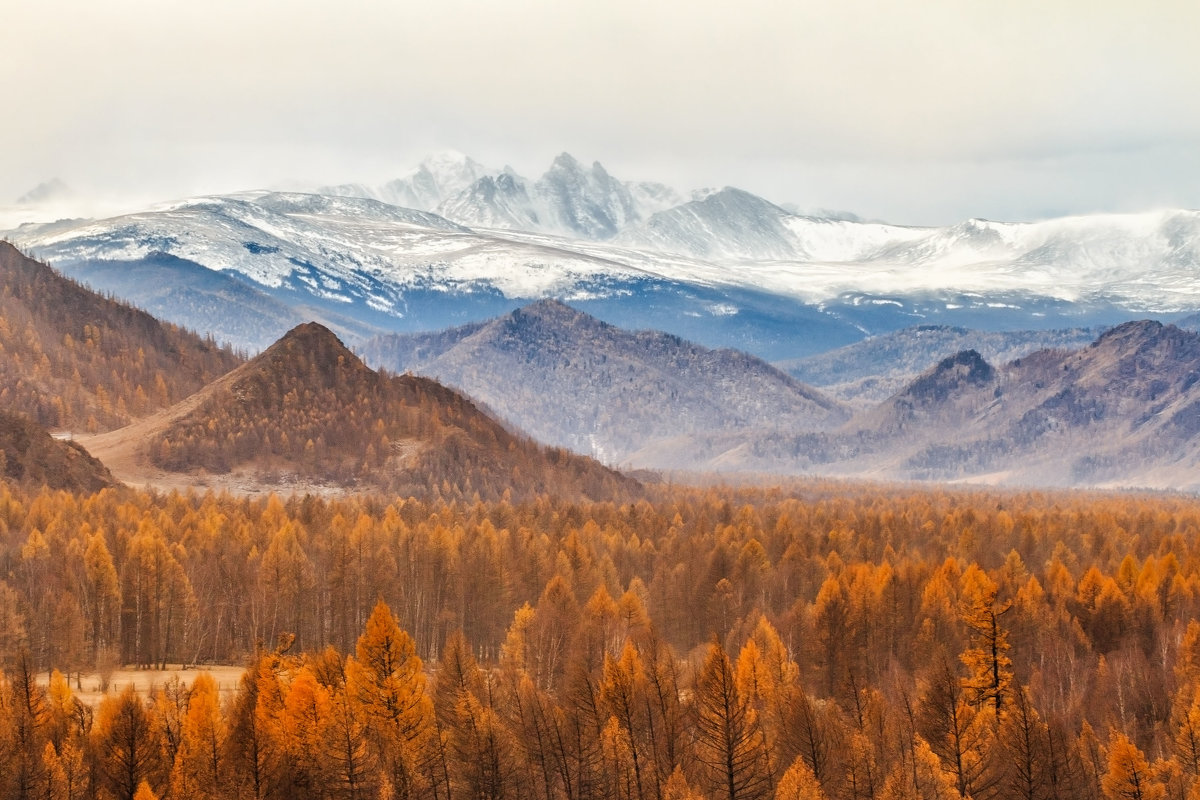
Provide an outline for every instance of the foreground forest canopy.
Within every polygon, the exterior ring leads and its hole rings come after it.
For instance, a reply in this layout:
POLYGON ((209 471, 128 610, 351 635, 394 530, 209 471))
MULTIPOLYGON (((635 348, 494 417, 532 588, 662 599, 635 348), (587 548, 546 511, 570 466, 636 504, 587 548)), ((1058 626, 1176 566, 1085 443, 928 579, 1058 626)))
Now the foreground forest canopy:
POLYGON ((1193 498, 894 489, 824 483, 770 491, 662 489, 639 503, 439 503, 407 501, 234 498, 108 490, 89 496, 0 488, 0 797, 489 798, 644 800, 699 798, 1191 798, 1200 793, 1200 502, 1193 498), (94 709, 73 698, 74 674, 96 668, 237 662, 249 665, 237 688, 222 699, 211 680, 165 681, 149 696, 111 694, 94 709), (55 670, 47 688, 34 679, 55 670))

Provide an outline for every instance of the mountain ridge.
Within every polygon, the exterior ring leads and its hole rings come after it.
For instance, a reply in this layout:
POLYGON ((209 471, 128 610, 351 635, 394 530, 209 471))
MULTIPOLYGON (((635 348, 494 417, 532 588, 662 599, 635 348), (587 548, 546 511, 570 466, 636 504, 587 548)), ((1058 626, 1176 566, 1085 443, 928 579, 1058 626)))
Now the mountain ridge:
POLYGON ((808 429, 833 428, 849 416, 845 408, 751 355, 730 349, 711 350, 669 334, 653 331, 626 331, 554 300, 542 300, 491 320, 431 334, 381 336, 362 345, 366 360, 393 370, 410 370, 456 385, 540 440, 590 453, 617 463, 651 439, 671 438, 704 429, 746 429, 763 427, 766 421, 808 429))
POLYGON ((95 454, 136 479, 151 480, 164 475, 186 475, 256 492, 279 488, 310 491, 356 491, 455 497, 530 497, 547 490, 600 500, 636 492, 637 483, 581 456, 549 450, 502 427, 458 393, 424 377, 383 375, 367 367, 327 328, 314 321, 297 326, 262 353, 179 404, 133 426, 83 441, 95 454))

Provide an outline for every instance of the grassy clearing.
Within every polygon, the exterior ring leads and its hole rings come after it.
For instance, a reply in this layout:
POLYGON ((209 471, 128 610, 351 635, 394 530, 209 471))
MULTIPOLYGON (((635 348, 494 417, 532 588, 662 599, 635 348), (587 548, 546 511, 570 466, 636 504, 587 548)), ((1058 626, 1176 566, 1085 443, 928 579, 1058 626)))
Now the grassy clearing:
MULTIPOLYGON (((70 681, 75 696, 87 705, 97 705, 107 694, 116 695, 130 685, 140 694, 147 696, 156 688, 176 676, 189 687, 197 676, 203 672, 211 674, 223 698, 234 693, 245 668, 240 665, 214 665, 201 667, 168 666, 165 670, 142 670, 120 669, 112 671, 109 675, 107 693, 103 689, 103 679, 99 672, 82 673, 78 685, 73 674, 70 681)), ((48 676, 42 675, 38 682, 44 685, 48 682, 48 676)))

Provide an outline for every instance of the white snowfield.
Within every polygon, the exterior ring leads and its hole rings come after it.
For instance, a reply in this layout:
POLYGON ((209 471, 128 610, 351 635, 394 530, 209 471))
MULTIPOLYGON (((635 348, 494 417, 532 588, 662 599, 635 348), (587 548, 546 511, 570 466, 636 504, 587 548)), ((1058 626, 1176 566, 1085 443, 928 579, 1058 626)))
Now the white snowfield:
MULTIPOLYGON (((1097 300, 1141 311, 1167 312, 1200 308, 1200 211, 1172 210, 1126 215, 1077 216, 1030 223, 1005 223, 971 220, 946 228, 919 228, 795 215, 740 190, 726 189, 629 223, 618 235, 601 241, 546 232, 470 227, 435 214, 361 197, 258 191, 194 198, 108 219, 26 224, 4 234, 6 239, 52 263, 140 259, 161 251, 214 270, 236 272, 265 287, 306 285, 317 296, 349 303, 362 300, 378 310, 399 309, 397 298, 410 289, 445 291, 492 289, 510 298, 581 298, 628 291, 629 282, 643 278, 710 287, 740 287, 816 304, 846 294, 907 296, 919 293, 1020 294, 1070 301, 1097 300)), ((474 167, 457 177, 460 183, 475 174, 474 167)))

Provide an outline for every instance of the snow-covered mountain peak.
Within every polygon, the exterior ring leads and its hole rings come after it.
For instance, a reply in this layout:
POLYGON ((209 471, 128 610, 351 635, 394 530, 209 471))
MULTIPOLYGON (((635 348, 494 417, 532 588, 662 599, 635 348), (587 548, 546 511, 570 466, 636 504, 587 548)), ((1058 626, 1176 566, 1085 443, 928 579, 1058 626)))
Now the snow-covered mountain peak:
POLYGON ((482 176, 497 174, 496 170, 488 168, 471 158, 455 151, 445 151, 429 155, 418 165, 399 177, 383 185, 378 192, 379 198, 396 205, 428 211, 436 210, 438 206, 466 190, 482 176))

